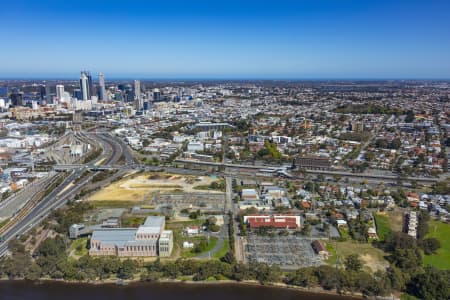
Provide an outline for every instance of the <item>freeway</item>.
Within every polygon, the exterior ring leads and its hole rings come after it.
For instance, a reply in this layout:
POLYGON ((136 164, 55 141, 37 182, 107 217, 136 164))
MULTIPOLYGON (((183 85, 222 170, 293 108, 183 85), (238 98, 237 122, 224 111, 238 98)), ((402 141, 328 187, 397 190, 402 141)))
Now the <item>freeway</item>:
POLYGON ((116 164, 120 161, 123 155, 126 165, 134 165, 135 161, 131 152, 127 145, 121 140, 110 135, 106 133, 101 133, 91 132, 86 134, 90 139, 94 139, 100 142, 104 150, 106 150, 100 158, 101 159, 108 158, 104 162, 105 165, 112 165, 116 164))
POLYGON ((10 240, 19 236, 29 230, 38 221, 45 217, 54 209, 64 204, 67 199, 74 194, 75 190, 80 188, 82 183, 78 184, 73 187, 69 188, 63 196, 58 196, 58 194, 68 187, 71 183, 83 173, 83 169, 78 169, 80 170, 73 171, 65 180, 33 207, 30 212, 16 223, 6 232, 2 236, 3 240, 0 244, 0 256, 4 256, 7 252, 7 245, 10 240))
MULTIPOLYGON (((0 256, 6 255, 8 251, 8 242, 13 239, 25 233, 44 218, 50 214, 53 210, 62 206, 72 197, 78 193, 85 185, 89 183, 94 174, 84 177, 82 181, 75 184, 73 182, 82 175, 92 162, 86 165, 79 165, 69 170, 70 175, 65 178, 62 183, 36 204, 28 210, 21 212, 20 217, 13 221, 12 225, 3 234, 0 244, 0 256)), ((106 162, 116 164, 120 158, 124 154, 126 162, 130 162, 134 163, 134 160, 126 147, 123 143, 118 143, 113 139, 107 136, 101 136, 99 139, 103 151, 101 157, 93 161, 107 160, 106 162)), ((87 138, 92 139, 94 138, 84 135, 87 138)))
POLYGON ((10 197, 0 202, 0 218, 9 218, 13 216, 23 207, 30 201, 32 197, 40 191, 44 189, 48 183, 52 181, 56 177, 57 173, 55 172, 51 172, 46 176, 36 180, 31 183, 10 197))

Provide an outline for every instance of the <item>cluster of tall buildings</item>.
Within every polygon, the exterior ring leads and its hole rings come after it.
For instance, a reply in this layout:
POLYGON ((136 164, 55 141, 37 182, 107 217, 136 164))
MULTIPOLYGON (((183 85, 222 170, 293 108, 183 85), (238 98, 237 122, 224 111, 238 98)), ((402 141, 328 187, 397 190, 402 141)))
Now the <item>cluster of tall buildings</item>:
POLYGON ((89 71, 82 70, 78 82, 69 82, 67 85, 60 82, 54 84, 44 81, 36 87, 32 86, 27 86, 20 89, 16 88, 1 87, 0 94, 0 101, 4 101, 4 105, 0 105, 0 109, 15 106, 24 106, 37 107, 41 105, 56 105, 61 104, 69 108, 85 110, 90 109, 99 101, 107 101, 111 100, 117 102, 131 103, 138 114, 142 114, 150 109, 151 103, 166 100, 167 96, 162 97, 161 91, 157 88, 146 90, 140 80, 134 80, 131 84, 127 83, 118 83, 115 87, 111 86, 107 89, 103 73, 98 73, 98 82, 94 82, 93 77, 89 71), (5 98, 1 98, 4 94, 5 98))

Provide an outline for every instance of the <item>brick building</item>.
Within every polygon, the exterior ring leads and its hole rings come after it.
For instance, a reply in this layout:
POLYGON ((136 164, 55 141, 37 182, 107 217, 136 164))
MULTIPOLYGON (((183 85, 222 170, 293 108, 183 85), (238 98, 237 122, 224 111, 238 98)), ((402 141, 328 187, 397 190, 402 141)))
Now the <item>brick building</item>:
POLYGON ((248 224, 251 229, 257 229, 263 227, 279 229, 284 229, 299 230, 301 227, 301 221, 300 216, 294 215, 249 215, 244 217, 244 222, 248 224))
POLYGON ((101 229, 93 231, 90 242, 90 247, 89 254, 95 256, 110 255, 124 257, 140 257, 163 256, 170 256, 173 246, 173 236, 172 231, 164 230, 165 222, 165 217, 150 216, 145 220, 144 224, 137 228, 117 228, 101 229))

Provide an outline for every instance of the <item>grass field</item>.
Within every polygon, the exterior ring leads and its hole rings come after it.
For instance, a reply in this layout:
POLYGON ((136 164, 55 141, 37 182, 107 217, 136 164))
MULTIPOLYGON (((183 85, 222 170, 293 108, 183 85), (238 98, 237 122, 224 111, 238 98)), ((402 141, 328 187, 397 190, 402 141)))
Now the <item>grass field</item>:
POLYGON ((341 227, 341 228, 338 229, 339 233, 340 233, 341 237, 342 238, 346 240, 351 239, 349 232, 350 231, 346 228, 341 227))
POLYGON ((138 227, 138 226, 143 224, 146 218, 147 217, 125 216, 127 217, 122 217, 121 221, 121 225, 124 227, 138 227))
POLYGON ((431 221, 428 223, 429 227, 429 232, 426 237, 428 238, 431 237, 437 238, 441 244, 441 248, 437 250, 437 254, 429 255, 424 255, 423 259, 424 265, 431 265, 439 269, 450 270, 450 225, 437 221, 431 221))
POLYGON ((78 256, 83 256, 88 254, 88 247, 87 249, 88 238, 79 238, 72 242, 72 243, 70 246, 70 251, 74 251, 74 254, 78 256))
MULTIPOLYGON (((213 249, 216 245, 218 241, 218 237, 209 237, 209 240, 208 245, 204 250, 204 251, 197 253, 192 250, 194 249, 182 249, 181 252, 181 256, 187 258, 194 257, 203 254, 207 253, 213 249)), ((197 237, 186 237, 182 240, 184 241, 188 241, 194 243, 194 247, 202 240, 206 237, 200 236, 197 237)))
POLYGON ((213 257, 219 259, 225 256, 226 254, 230 249, 229 240, 227 239, 225 239, 222 247, 215 253, 214 253, 213 257))
POLYGON ((404 212, 400 210, 396 209, 395 210, 389 211, 386 212, 386 216, 388 217, 390 227, 393 232, 401 232, 403 229, 403 216, 404 212))
POLYGON ((376 223, 377 233, 380 241, 384 240, 386 236, 392 232, 389 218, 386 214, 378 213, 374 215, 376 223))
POLYGON ((196 219, 198 220, 180 221, 172 222, 174 221, 168 221, 166 224, 166 229, 171 230, 173 231, 174 237, 174 249, 172 253, 172 257, 177 257, 181 256, 184 250, 182 247, 182 243, 187 240, 185 236, 183 236, 183 230, 188 226, 195 225, 199 226, 203 224, 205 220, 200 220, 196 219))
POLYGON ((337 257, 336 252, 332 245, 332 242, 327 242, 326 245, 326 247, 329 253, 331 254, 327 261, 327 263, 331 265, 335 265, 336 263, 337 257))
POLYGON ((372 271, 383 270, 390 264, 384 259, 385 253, 381 250, 374 247, 368 243, 359 243, 354 241, 335 242, 331 241, 326 244, 328 249, 332 255, 327 262, 332 265, 336 264, 337 254, 339 257, 339 263, 342 267, 346 256, 352 254, 358 254, 364 263, 365 267, 372 271))

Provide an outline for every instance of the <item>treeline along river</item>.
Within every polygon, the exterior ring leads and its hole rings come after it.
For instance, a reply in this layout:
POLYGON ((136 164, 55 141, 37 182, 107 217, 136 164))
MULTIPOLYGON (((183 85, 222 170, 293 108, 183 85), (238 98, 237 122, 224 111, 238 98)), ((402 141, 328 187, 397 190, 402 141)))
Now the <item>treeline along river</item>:
POLYGON ((5 281, 0 283, 0 300, 91 300, 141 300, 145 299, 158 300, 250 300, 254 299, 259 300, 298 300, 302 299, 315 300, 348 300, 354 298, 328 294, 323 294, 313 293, 281 288, 235 284, 193 284, 171 283, 138 283, 125 286, 120 286, 113 284, 89 285, 91 284, 70 284, 55 282, 35 283, 23 281, 5 281))

